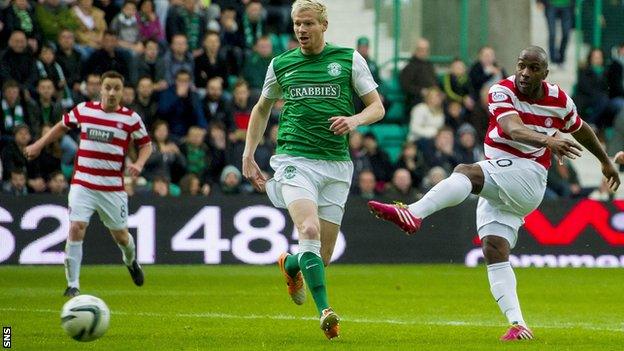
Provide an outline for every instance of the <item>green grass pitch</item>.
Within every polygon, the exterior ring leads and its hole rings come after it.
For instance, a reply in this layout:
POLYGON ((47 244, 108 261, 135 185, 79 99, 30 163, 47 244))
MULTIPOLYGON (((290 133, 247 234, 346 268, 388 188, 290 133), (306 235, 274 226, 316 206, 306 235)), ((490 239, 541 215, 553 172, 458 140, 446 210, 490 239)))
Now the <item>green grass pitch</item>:
POLYGON ((65 283, 62 266, 0 266, 0 326, 12 326, 12 350, 210 350, 229 349, 266 350, 314 350, 325 349, 348 350, 618 350, 624 349, 624 269, 516 269, 523 312, 536 336, 534 341, 505 344, 497 340, 506 329, 506 324, 490 294, 484 267, 468 268, 456 265, 342 265, 336 264, 327 269, 330 302, 342 318, 342 336, 334 341, 327 341, 319 327, 311 295, 304 306, 293 305, 286 293, 285 285, 276 267, 240 266, 145 266, 146 284, 140 288, 134 287, 124 266, 84 266, 81 275, 81 292, 101 297, 111 309, 110 330, 100 339, 90 343, 79 343, 66 336, 60 326, 60 310, 66 299, 61 296, 65 283))

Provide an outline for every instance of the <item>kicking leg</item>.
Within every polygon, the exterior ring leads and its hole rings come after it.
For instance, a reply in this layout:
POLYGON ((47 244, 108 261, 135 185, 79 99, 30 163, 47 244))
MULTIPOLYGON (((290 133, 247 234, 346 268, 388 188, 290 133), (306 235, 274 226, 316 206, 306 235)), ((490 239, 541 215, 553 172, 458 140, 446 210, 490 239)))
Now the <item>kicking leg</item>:
POLYGON ((67 287, 64 293, 64 296, 73 297, 79 295, 79 282, 80 270, 83 252, 82 247, 83 241, 88 223, 79 221, 71 221, 69 234, 66 242, 65 251, 66 256, 64 262, 67 287))
POLYGON ((379 217, 397 224, 401 229, 409 234, 415 233, 420 227, 422 219, 442 209, 458 205, 466 199, 471 193, 478 194, 481 192, 484 182, 484 175, 481 167, 477 164, 461 164, 457 166, 452 174, 429 190, 422 199, 408 206, 398 204, 394 205, 383 204, 375 201, 369 201, 369 207, 374 214, 379 217))

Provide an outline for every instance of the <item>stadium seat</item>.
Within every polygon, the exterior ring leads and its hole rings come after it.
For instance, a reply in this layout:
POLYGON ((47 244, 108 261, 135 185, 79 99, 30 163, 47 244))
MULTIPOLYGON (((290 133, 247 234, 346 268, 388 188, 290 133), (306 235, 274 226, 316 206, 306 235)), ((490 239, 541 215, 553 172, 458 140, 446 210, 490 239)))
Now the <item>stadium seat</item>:
POLYGON ((389 154, 392 162, 396 162, 399 156, 408 131, 406 126, 395 124, 377 124, 370 127, 371 131, 376 137, 381 148, 389 154))

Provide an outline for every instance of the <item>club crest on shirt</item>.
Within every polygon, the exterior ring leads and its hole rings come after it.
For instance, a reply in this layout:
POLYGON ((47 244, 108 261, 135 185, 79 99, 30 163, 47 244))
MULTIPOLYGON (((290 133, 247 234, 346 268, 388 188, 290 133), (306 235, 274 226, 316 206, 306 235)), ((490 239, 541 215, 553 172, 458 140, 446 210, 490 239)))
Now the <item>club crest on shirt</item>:
POLYGON ((492 101, 496 102, 500 102, 505 100, 509 97, 506 94, 498 92, 492 94, 492 101))
POLYGON ((331 62, 327 67, 327 71, 329 75, 335 77, 340 75, 342 70, 342 69, 341 65, 335 62, 331 62))
POLYGON ((544 124, 547 127, 551 127, 553 125, 553 121, 552 118, 549 117, 545 119, 544 124))
POLYGON ((94 128, 87 128, 87 139, 89 140, 101 142, 110 142, 113 140, 114 134, 112 131, 103 130, 94 128))
POLYGON ((286 167, 284 171, 284 177, 287 179, 291 179, 295 176, 296 172, 296 168, 294 166, 290 165, 286 167))

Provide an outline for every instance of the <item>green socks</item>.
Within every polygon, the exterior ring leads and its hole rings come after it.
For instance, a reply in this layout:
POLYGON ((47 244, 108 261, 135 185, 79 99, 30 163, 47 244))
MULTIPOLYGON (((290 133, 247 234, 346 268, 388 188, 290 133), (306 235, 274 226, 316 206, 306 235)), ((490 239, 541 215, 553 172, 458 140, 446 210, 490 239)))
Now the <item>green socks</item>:
POLYGON ((293 255, 288 255, 285 260, 284 266, 286 271, 289 276, 294 277, 295 277, 298 272, 300 271, 298 259, 299 258, 299 254, 295 254, 293 255))
POLYGON ((306 283, 312 295, 319 313, 319 316, 324 309, 328 308, 329 306, 325 283, 324 265, 320 256, 312 252, 300 252, 299 266, 304 277, 306 283))

